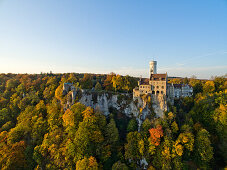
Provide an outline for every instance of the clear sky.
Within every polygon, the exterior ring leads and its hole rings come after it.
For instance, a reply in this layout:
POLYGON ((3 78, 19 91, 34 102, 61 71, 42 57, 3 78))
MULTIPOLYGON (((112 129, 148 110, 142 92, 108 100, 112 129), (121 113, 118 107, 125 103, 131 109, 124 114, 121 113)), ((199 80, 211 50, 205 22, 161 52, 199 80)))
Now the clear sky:
POLYGON ((10 72, 17 73, 32 73, 49 72, 51 69, 53 73, 74 72, 103 73, 113 72, 124 75, 141 76, 148 77, 149 65, 149 61, 154 59, 158 61, 158 73, 167 72, 169 76, 190 76, 195 75, 200 78, 209 78, 213 75, 223 75, 227 73, 227 0, 125 0, 11 0, 0 0, 0 73, 6 73, 10 72))

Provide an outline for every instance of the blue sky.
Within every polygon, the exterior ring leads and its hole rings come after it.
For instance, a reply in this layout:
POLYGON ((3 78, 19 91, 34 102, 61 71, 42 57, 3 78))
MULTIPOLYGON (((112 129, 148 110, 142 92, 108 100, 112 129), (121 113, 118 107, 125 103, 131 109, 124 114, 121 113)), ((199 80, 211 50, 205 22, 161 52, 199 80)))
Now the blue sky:
POLYGON ((115 72, 117 74, 148 77, 149 61, 154 59, 158 61, 158 73, 167 72, 169 76, 190 76, 195 75, 200 78, 209 78, 213 75, 223 75, 227 73, 227 0, 193 0, 189 1, 183 0, 97 0, 69 0, 65 1, 59 0, 0 0, 0 73, 6 73, 10 72, 17 73, 36 73, 53 71, 54 73, 73 72, 104 73, 115 72))

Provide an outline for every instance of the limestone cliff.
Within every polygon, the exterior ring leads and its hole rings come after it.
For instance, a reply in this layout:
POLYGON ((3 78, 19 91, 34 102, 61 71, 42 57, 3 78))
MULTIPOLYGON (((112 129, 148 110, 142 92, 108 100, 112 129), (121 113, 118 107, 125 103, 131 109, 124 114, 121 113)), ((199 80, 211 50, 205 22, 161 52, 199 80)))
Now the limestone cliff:
POLYGON ((129 117, 134 117, 137 119, 139 127, 145 118, 149 115, 151 115, 157 117, 162 117, 163 115, 163 111, 167 110, 167 108, 166 99, 162 96, 157 96, 153 95, 147 96, 143 96, 139 98, 133 99, 132 94, 122 93, 100 92, 89 90, 81 90, 77 89, 73 91, 67 91, 69 98, 65 107, 67 108, 71 106, 75 101, 83 104, 87 106, 90 106, 95 109, 99 109, 104 115, 109 115, 110 113, 110 108, 113 108, 129 117))

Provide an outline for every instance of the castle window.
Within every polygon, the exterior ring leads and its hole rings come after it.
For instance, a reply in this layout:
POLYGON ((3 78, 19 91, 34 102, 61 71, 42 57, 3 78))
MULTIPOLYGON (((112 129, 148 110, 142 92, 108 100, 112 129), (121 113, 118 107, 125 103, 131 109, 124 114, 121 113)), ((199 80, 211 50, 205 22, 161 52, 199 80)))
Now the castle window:
POLYGON ((163 91, 161 91, 161 94, 163 94, 163 91))
POLYGON ((157 86, 157 89, 159 89, 159 86, 157 86))
POLYGON ((155 91, 152 91, 152 94, 155 94, 155 91))
POLYGON ((156 94, 159 94, 159 91, 156 91, 156 94))
POLYGON ((164 86, 162 86, 162 89, 164 89, 164 86))

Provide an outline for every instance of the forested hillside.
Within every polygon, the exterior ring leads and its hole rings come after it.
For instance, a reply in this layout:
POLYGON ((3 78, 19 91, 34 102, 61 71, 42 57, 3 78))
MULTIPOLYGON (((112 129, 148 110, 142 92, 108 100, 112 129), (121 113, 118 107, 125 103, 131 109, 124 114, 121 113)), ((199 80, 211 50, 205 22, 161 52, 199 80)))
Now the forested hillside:
POLYGON ((67 97, 62 94, 63 83, 68 82, 73 83, 75 87, 83 89, 92 89, 98 92, 110 91, 114 93, 131 93, 133 88, 137 86, 137 79, 129 76, 121 76, 113 73, 108 75, 82 74, 72 74, 0 74, 0 169, 76 169, 80 170, 87 169, 112 169, 116 170, 129 169, 141 169, 145 167, 150 170, 155 169, 221 169, 227 167, 227 82, 225 77, 217 77, 212 80, 185 79, 183 80, 170 80, 181 83, 184 82, 192 85, 194 89, 194 93, 193 97, 176 100, 174 106, 169 106, 169 112, 166 112, 164 118, 154 118, 148 116, 139 129, 135 118, 129 118, 117 110, 113 109, 111 114, 106 117, 99 111, 85 106, 78 102, 72 105, 70 109, 64 110, 63 106, 67 97))

